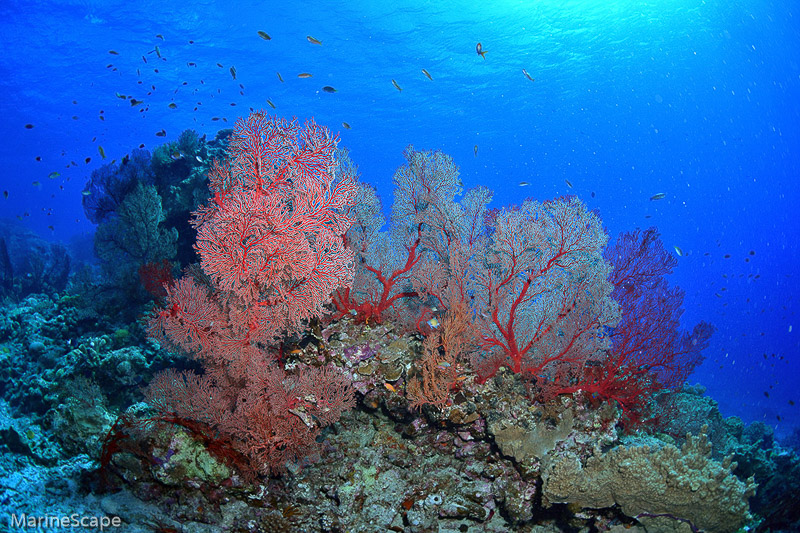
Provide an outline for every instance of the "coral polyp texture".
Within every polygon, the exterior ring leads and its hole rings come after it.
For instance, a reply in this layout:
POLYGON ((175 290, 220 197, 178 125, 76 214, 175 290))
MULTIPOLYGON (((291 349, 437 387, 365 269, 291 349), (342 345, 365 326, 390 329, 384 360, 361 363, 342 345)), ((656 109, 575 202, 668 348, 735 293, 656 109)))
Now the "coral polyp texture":
POLYGON ((752 477, 744 481, 739 480, 732 472, 736 466, 729 456, 721 463, 710 459, 711 447, 703 433, 696 437, 690 435, 680 449, 670 444, 630 446, 618 446, 604 453, 597 449, 595 454, 584 460, 572 453, 565 453, 551 459, 542 472, 544 505, 559 503, 573 503, 583 507, 599 509, 618 505, 626 515, 643 518, 671 517, 683 519, 696 528, 713 533, 721 533, 738 529, 749 519, 747 498, 754 495, 756 487, 752 477))

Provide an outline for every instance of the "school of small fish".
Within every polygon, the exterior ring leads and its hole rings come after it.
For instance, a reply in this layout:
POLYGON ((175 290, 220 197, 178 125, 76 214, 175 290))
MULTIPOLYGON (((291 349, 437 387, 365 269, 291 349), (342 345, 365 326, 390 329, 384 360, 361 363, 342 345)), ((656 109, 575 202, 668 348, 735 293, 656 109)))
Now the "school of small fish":
MULTIPOLYGON (((136 96, 115 92, 113 97, 128 102, 130 107, 139 108, 139 113, 145 113, 150 109, 145 98, 153 95, 157 90, 155 84, 149 84, 149 90, 136 96)), ((159 74, 159 68, 151 66, 153 59, 168 61, 159 44, 153 44, 151 48, 141 55, 142 67, 136 70, 137 77, 141 78, 143 69, 147 66, 155 74, 159 74)), ((480 41, 475 44, 475 51, 485 62, 488 52, 480 41)), ((256 36, 264 42, 273 42, 273 37, 264 30, 256 30, 256 36)), ((322 40, 310 35, 306 35, 306 42, 316 46, 324 46, 322 40)), ((237 82, 239 74, 235 65, 229 65, 228 71, 232 80, 237 82)), ((648 197, 651 202, 666 199, 667 193, 657 192, 648 197)), ((334 94, 339 91, 331 85, 325 85, 320 88, 323 93, 334 94)), ((390 78, 391 84, 398 93, 402 93, 404 89, 396 79, 390 78)), ((297 74, 298 79, 313 79, 313 73, 304 71, 297 74)), ((435 79, 427 68, 421 68, 421 73, 432 83, 435 79)), ((524 77, 532 83, 537 80, 523 67, 521 71, 524 77)), ((106 152, 102 145, 98 145, 97 150, 102 161, 107 160, 106 152)), ((154 132, 155 137, 165 138, 168 132, 162 128, 154 132)), ((678 245, 673 245, 675 253, 678 257, 684 257, 685 253, 678 245)), ((108 54, 115 57, 122 57, 123 53, 115 49, 109 49, 108 54)), ((48 174, 49 179, 53 180, 61 177, 61 173, 54 171, 48 174)), ((178 109, 178 105, 174 100, 167 103, 167 108, 173 110, 178 109)), ((266 98, 266 104, 273 109, 277 109, 276 103, 270 98, 266 98)), ((228 122, 226 117, 212 116, 210 122, 222 121, 228 122)), ((167 44, 163 34, 155 34, 155 40, 167 44)), ((101 108, 98 113, 98 120, 105 121, 105 111, 101 108)), ((187 61, 186 66, 193 68, 198 67, 198 61, 187 61)), ((183 154, 174 152, 171 156, 173 160, 183 159, 183 154)), ((476 143, 473 147, 473 154, 477 159, 480 149, 476 143)), ((346 130, 350 130, 352 126, 347 122, 342 120, 341 125, 346 130)), ((435 317, 428 324, 433 328, 439 327, 435 317)), ((238 83, 239 94, 244 96, 244 84, 238 83)), ((564 179, 566 186, 571 189, 575 187, 569 179, 564 179)), ((173 90, 177 94, 181 87, 187 86, 189 82, 183 81, 179 87, 173 90)), ((34 128, 34 123, 26 123, 23 128, 30 130, 34 128)), ((112 62, 105 67, 116 72, 117 68, 112 62)), ((280 72, 275 72, 280 83, 284 83, 284 79, 280 72)), ((526 187, 531 184, 526 181, 519 181, 519 187, 526 187)), ((92 158, 87 155, 84 159, 84 164, 91 164, 92 158)), ((198 100, 193 110, 198 111, 203 102, 198 100)), ((223 70, 226 66, 220 62, 215 62, 216 67, 223 70)), ((32 184, 36 187, 41 187, 41 182, 35 180, 32 184)), ((6 199, 10 196, 7 190, 2 192, 6 199)), ((66 167, 76 166, 76 162, 72 161, 66 167)), ((141 79, 137 83, 142 86, 147 86, 141 79)), ((72 120, 79 120, 79 115, 73 115, 72 120)), ((200 79, 200 85, 205 85, 205 79, 200 79)), ((41 162, 43 157, 37 156, 36 161, 41 162)), ((199 88, 194 88, 192 93, 198 93, 199 88)), ((193 40, 188 40, 189 45, 195 44, 193 40)), ((231 102, 229 106, 236 106, 236 102, 231 102)), ((591 197, 595 198, 595 192, 591 191, 591 197)), ((219 87, 215 94, 221 94, 219 87)), ((73 99, 72 104, 77 105, 77 101, 73 99)), ((651 218, 650 213, 644 218, 651 218)), ((122 161, 128 159, 127 154, 122 161)), ((198 162, 202 163, 202 159, 198 158, 198 162)), ((96 136, 91 142, 96 142, 96 136)), ((144 143, 138 147, 144 148, 144 143)), ((71 178, 66 177, 66 182, 71 178)))

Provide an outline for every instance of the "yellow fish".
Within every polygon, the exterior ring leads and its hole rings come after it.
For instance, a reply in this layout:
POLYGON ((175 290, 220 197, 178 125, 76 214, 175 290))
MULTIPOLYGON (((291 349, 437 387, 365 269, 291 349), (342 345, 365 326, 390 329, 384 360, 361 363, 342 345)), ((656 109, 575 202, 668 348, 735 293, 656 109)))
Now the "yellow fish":
POLYGON ((384 387, 388 390, 392 392, 397 392, 396 388, 390 383, 386 382, 384 382, 384 387))

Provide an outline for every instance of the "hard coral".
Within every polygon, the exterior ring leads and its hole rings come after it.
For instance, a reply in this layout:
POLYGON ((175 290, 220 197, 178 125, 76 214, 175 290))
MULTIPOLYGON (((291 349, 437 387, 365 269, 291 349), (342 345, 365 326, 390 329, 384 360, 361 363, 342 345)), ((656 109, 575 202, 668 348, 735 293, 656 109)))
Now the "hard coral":
POLYGON ((695 527, 711 533, 723 533, 735 531, 749 518, 747 498, 755 493, 755 484, 751 478, 745 483, 737 479, 731 472, 736 465, 727 460, 720 463, 710 459, 710 446, 704 434, 688 439, 681 449, 667 444, 655 450, 648 446, 621 446, 604 453, 597 453, 583 463, 577 455, 568 452, 551 459, 542 473, 544 504, 549 505, 556 503, 576 503, 582 507, 603 508, 619 505, 624 513, 630 516, 647 515, 669 516, 688 521, 695 527))

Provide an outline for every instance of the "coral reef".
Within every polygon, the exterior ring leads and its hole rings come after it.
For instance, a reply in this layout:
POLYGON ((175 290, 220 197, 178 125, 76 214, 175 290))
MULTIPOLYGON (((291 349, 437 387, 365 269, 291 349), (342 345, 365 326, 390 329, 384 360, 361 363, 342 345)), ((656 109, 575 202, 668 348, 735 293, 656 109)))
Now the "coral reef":
POLYGON ((545 506, 555 503, 577 503, 580 507, 603 508, 618 504, 626 515, 636 517, 642 515, 670 516, 685 519, 695 527, 713 533, 734 532, 749 519, 747 498, 756 492, 753 477, 742 483, 731 473, 736 466, 729 457, 720 464, 710 459, 711 449, 704 435, 689 438, 680 450, 672 445, 666 444, 653 448, 649 446, 619 446, 603 453, 598 447, 594 454, 584 461, 572 453, 562 453, 549 461, 542 474, 542 487, 545 506))
MULTIPOLYGON (((624 234, 609 247, 599 217, 574 196, 490 210, 491 191, 481 186, 463 193, 453 159, 439 151, 408 150, 393 179, 397 188, 387 232, 375 189, 358 181, 356 167, 328 130, 309 120, 304 126, 255 112, 210 142, 188 129, 177 141, 99 169, 87 185, 84 206, 97 225, 97 250, 102 270, 124 273, 129 281, 112 280, 115 299, 104 296, 91 267, 83 267, 56 288, 5 300, 0 317, 0 504, 11 513, 32 513, 52 496, 51 512, 99 514, 122 520, 126 531, 336 532, 531 531, 736 531, 740 528, 796 528, 799 455, 777 443, 767 426, 724 417, 702 388, 684 385, 714 329, 703 322, 689 332, 680 328, 682 293, 662 278, 674 267, 654 229, 624 234)), ((18 290, 17 242, 0 238, 0 291, 18 290)))

